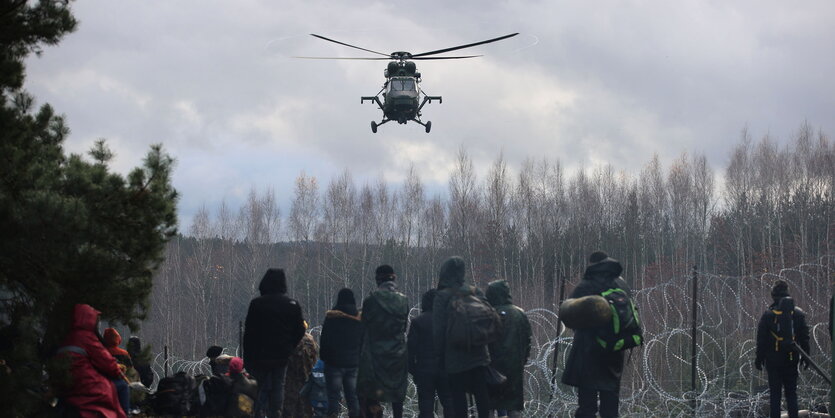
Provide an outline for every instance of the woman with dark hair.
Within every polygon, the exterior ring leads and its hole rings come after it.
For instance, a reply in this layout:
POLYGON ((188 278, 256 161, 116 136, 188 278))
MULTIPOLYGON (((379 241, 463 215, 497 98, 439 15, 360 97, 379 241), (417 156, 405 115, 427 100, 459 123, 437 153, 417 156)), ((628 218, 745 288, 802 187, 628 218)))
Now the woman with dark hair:
POLYGON ((357 394, 357 379, 363 331, 353 291, 348 288, 343 288, 338 293, 336 303, 332 310, 327 311, 320 337, 320 358, 325 364, 325 377, 328 394, 328 416, 339 416, 341 394, 344 390, 346 402, 350 417, 360 417, 360 409, 357 394))

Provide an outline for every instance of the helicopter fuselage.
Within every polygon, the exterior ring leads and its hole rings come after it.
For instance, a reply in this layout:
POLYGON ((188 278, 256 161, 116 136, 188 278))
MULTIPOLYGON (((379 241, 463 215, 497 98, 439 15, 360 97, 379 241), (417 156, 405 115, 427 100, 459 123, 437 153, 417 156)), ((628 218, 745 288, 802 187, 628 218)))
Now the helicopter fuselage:
POLYGON ((405 77, 391 77, 386 82, 383 91, 383 109, 385 117, 391 120, 394 120, 401 124, 418 117, 420 90, 418 84, 418 78, 407 76, 405 77))

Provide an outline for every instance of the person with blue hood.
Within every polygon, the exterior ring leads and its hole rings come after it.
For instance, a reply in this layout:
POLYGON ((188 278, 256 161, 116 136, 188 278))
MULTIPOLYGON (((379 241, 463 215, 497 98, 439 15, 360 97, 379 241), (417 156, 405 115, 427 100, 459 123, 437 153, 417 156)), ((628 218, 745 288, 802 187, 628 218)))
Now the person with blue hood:
MULTIPOLYGON (((565 370, 562 377, 562 384, 577 387, 578 405, 575 417, 596 417, 598 412, 601 418, 617 417, 621 379, 624 366, 624 351, 609 352, 601 349, 596 341, 597 329, 593 328, 575 329, 573 342, 566 361, 565 370)), ((620 263, 600 250, 590 255, 589 263, 581 280, 569 298, 578 298, 591 295, 598 295, 611 288, 619 288, 630 294, 630 289, 620 275, 623 269, 620 263)))
POLYGON ((262 417, 266 411, 268 418, 280 417, 283 406, 284 386, 288 359, 306 332, 300 304, 287 296, 287 282, 283 269, 271 268, 264 275, 259 286, 260 295, 251 301, 246 318, 243 340, 243 357, 246 368, 258 382, 259 394, 254 407, 256 416, 262 417))

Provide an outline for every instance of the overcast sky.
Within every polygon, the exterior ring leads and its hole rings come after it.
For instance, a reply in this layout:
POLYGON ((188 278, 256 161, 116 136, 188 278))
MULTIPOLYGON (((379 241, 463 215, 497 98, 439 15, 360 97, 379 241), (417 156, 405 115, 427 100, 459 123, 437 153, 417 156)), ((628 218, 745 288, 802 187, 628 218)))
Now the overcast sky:
POLYGON ((81 25, 58 45, 28 60, 27 90, 65 115, 72 132, 66 146, 70 152, 85 152, 97 138, 105 138, 116 154, 114 169, 124 172, 140 163, 150 144, 160 142, 178 160, 173 182, 181 194, 181 230, 187 230, 190 217, 203 203, 213 209, 223 198, 236 207, 251 188, 273 188, 287 213, 294 180, 303 169, 324 183, 348 167, 358 182, 403 179, 412 163, 430 190, 443 191, 458 147, 468 149, 480 174, 501 151, 512 169, 528 157, 558 159, 570 170, 611 163, 615 169, 635 173, 657 152, 665 166, 683 152, 705 153, 714 169, 723 169, 733 146, 746 125, 755 139, 767 134, 786 144, 804 121, 832 136, 835 131, 835 2, 721 1, 423 1, 154 1, 84 0, 71 4, 81 25), (386 124, 373 135, 368 124, 382 116, 375 106, 360 103, 359 96, 375 94, 382 87, 385 61, 325 61, 292 59, 294 55, 354 57, 364 53, 309 37, 310 32, 382 52, 401 50, 417 53, 520 32, 516 38, 453 53, 485 54, 470 60, 418 62, 424 91, 443 96, 443 104, 426 105, 422 118, 434 122, 430 135, 417 125, 386 124))

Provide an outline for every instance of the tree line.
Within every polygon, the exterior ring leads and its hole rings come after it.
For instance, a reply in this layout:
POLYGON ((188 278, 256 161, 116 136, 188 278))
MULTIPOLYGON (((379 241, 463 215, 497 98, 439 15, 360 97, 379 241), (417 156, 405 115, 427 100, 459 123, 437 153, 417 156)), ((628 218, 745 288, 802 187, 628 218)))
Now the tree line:
POLYGON ((289 213, 281 213, 274 191, 252 191, 240 209, 222 203, 216 208, 199 210, 185 234, 168 243, 165 262, 154 278, 150 315, 142 331, 158 349, 167 344, 177 355, 198 357, 208 345, 219 342, 237 347, 238 321, 244 317, 248 301, 257 293, 257 279, 270 266, 283 266, 288 273, 291 294, 299 300, 312 327, 320 323, 340 287, 350 287, 364 296, 373 288, 372 267, 384 263, 394 265, 401 290, 417 305, 422 292, 434 286, 440 261, 453 254, 465 258, 472 280, 483 288, 491 279, 508 279, 520 307, 555 309, 565 286, 566 295, 583 271, 588 254, 602 248, 625 264, 624 278, 636 289, 650 288, 675 275, 687 275, 696 265, 701 272, 734 276, 752 275, 800 264, 833 253, 835 226, 835 146, 827 135, 804 123, 785 146, 769 135, 755 141, 747 130, 743 130, 722 172, 709 166, 704 155, 683 154, 665 168, 655 155, 634 176, 607 165, 588 170, 567 171, 557 158, 527 159, 514 174, 500 153, 483 179, 476 176, 472 159, 464 147, 459 150, 445 195, 429 195, 417 171, 412 167, 402 185, 385 182, 358 184, 347 169, 325 183, 302 172, 296 180, 289 213))

